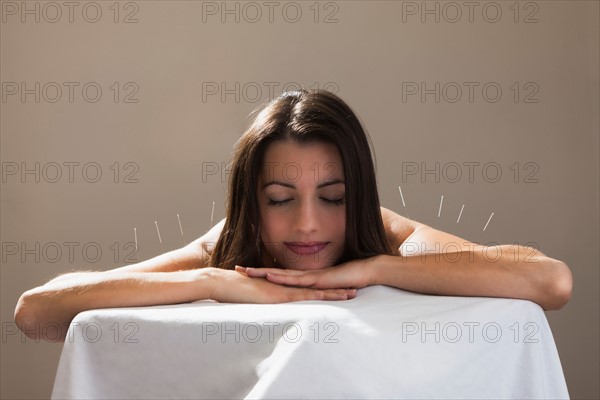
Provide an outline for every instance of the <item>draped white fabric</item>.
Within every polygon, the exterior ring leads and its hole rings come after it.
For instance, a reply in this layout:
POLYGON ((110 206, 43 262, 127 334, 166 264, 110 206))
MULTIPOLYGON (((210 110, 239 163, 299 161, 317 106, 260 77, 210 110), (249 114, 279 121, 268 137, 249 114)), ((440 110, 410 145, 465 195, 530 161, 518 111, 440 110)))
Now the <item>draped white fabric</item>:
POLYGON ((53 392, 53 399, 200 398, 392 398, 484 399, 569 398, 555 343, 543 310, 535 303, 521 300, 469 297, 428 296, 384 286, 373 286, 359 290, 356 299, 331 302, 310 301, 271 305, 225 304, 207 301, 179 305, 92 310, 80 313, 71 324, 61 357, 53 392))

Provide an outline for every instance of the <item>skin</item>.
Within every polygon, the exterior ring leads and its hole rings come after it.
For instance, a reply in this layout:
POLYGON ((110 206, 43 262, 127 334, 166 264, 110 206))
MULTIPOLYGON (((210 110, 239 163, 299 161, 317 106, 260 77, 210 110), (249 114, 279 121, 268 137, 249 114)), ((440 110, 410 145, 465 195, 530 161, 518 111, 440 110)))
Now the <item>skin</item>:
MULTIPOLYGON (((324 194, 317 189, 320 180, 315 180, 312 173, 304 173, 297 181, 293 189, 275 185, 264 190, 259 196, 263 241, 274 243, 264 264, 267 268, 248 268, 236 265, 236 271, 255 278, 264 278, 271 282, 286 286, 324 289, 339 288, 361 288, 371 285, 381 284, 426 294, 515 298, 534 301, 545 310, 561 309, 569 300, 572 292, 572 275, 566 263, 548 257, 534 248, 516 245, 483 246, 405 218, 382 207, 382 215, 387 237, 392 249, 397 249, 397 255, 381 255, 338 265, 334 262, 342 251, 344 219, 344 207, 330 207, 321 202, 323 198, 341 197, 343 185, 339 184, 339 192, 324 194), (308 256, 292 259, 283 252, 281 242, 311 240, 331 241, 333 257, 312 259, 308 256), (267 198, 290 199, 286 205, 278 208, 268 206, 267 198), (431 255, 421 249, 451 249, 431 255), (279 263, 271 263, 268 257, 275 257, 279 263)), ((294 163, 301 166, 303 171, 312 171, 311 165, 332 166, 334 172, 329 174, 341 180, 343 176, 339 154, 335 146, 324 143, 299 144, 291 141, 273 143, 266 152, 266 164, 279 166, 294 163)), ((286 181, 285 168, 263 170, 261 183, 272 179, 286 181)))
POLYGON ((329 143, 312 142, 300 144, 291 140, 273 142, 265 151, 264 166, 259 178, 258 189, 258 199, 260 218, 260 233, 267 252, 265 263, 277 259, 275 266, 298 270, 315 270, 333 266, 343 253, 345 236, 345 189, 343 167, 337 147, 329 143), (284 243, 313 243, 326 242, 326 247, 314 254, 297 254, 284 243))
POLYGON ((143 262, 106 271, 75 272, 61 275, 42 285, 27 291, 20 297, 15 310, 15 321, 29 338, 64 342, 66 328, 60 336, 45 337, 47 330, 33 328, 53 324, 67 326, 78 313, 90 309, 186 303, 203 299, 211 299, 225 303, 278 303, 309 300, 345 300, 355 298, 356 290, 371 285, 386 285, 420 293, 441 295, 499 297, 531 300, 547 311, 562 308, 571 298, 573 279, 568 265, 529 247, 502 245, 493 250, 501 256, 491 261, 487 255, 490 249, 401 216, 382 207, 381 212, 387 239, 392 249, 397 249, 396 255, 380 255, 335 265, 341 253, 345 226, 345 205, 328 205, 324 199, 340 199, 343 195, 345 185, 339 184, 318 188, 319 184, 332 179, 344 180, 339 154, 336 148, 324 143, 299 144, 291 142, 274 142, 266 151, 266 165, 281 167, 262 170, 259 187, 275 178, 294 187, 277 184, 259 190, 259 204, 261 220, 261 239, 268 244, 264 253, 264 268, 247 268, 238 265, 234 271, 207 267, 208 254, 204 244, 216 243, 223 221, 197 240, 182 248, 165 253, 143 262), (281 243, 292 241, 328 241, 327 248, 316 256, 292 256, 281 243), (447 254, 427 254, 417 249, 443 248, 452 243, 452 252, 447 254), (267 205, 269 200, 289 200, 285 205, 277 207, 267 205), (302 173, 296 178, 291 168, 285 169, 292 162, 296 163, 302 173))

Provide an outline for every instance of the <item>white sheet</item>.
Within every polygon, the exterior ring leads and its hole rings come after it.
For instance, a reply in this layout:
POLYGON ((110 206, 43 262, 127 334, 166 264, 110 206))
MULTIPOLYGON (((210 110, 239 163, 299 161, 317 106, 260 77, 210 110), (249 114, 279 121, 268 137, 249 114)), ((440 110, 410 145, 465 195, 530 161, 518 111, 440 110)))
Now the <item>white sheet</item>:
POLYGON ((271 305, 225 304, 207 301, 181 305, 93 310, 81 313, 73 321, 63 349, 53 391, 52 399, 203 398, 440 398, 448 399, 483 398, 569 398, 557 350, 543 310, 535 303, 522 300, 422 295, 384 286, 374 286, 359 290, 356 298, 348 301, 326 302, 310 301, 271 305))

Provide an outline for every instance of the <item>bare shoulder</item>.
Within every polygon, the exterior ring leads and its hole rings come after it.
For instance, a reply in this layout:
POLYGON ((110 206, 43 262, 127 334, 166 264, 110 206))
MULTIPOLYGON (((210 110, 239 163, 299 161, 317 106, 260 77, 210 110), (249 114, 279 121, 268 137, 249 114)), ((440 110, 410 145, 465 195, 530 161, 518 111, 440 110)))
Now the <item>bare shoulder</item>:
POLYGON ((438 230, 430 226, 404 217, 382 207, 381 210, 387 236, 393 249, 398 249, 398 254, 419 254, 426 249, 435 249, 442 248, 447 245, 452 245, 452 249, 463 250, 471 250, 482 246, 468 240, 454 235, 450 233, 438 230))
POLYGON ((106 271, 106 273, 135 272, 170 272, 184 270, 203 268, 208 266, 208 261, 211 253, 220 235, 222 229, 225 223, 225 219, 223 219, 202 236, 185 246, 181 248, 161 254, 151 259, 138 263, 106 271))
POLYGON ((207 262, 208 259, 214 248, 223 228, 225 224, 226 219, 224 217, 220 222, 215 225, 205 234, 199 238, 187 245, 186 247, 189 247, 191 251, 197 252, 198 256, 202 258, 203 262, 207 262))
POLYGON ((380 206, 381 213, 386 235, 391 247, 396 253, 398 249, 418 228, 425 226, 425 225, 400 215, 390 210, 380 206))

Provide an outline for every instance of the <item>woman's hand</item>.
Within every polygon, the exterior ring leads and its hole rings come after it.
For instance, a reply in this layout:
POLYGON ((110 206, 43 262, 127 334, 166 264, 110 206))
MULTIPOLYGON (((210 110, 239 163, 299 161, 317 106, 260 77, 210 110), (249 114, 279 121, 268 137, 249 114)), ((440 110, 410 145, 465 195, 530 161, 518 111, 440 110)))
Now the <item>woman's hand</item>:
POLYGON ((253 277, 247 274, 244 267, 236 266, 236 271, 212 268, 208 278, 212 280, 210 298, 221 303, 279 303, 310 300, 347 300, 355 297, 356 293, 356 289, 335 288, 329 289, 298 287, 291 287, 273 282, 270 282, 266 279, 262 277, 253 277))
POLYGON ((320 289, 355 288, 362 288, 371 285, 373 281, 372 274, 374 270, 372 264, 378 260, 380 256, 376 256, 363 259, 353 260, 336 266, 315 270, 308 270, 308 271, 289 269, 267 268, 247 268, 236 266, 236 271, 245 272, 248 276, 266 278, 268 281, 282 285, 320 289))

